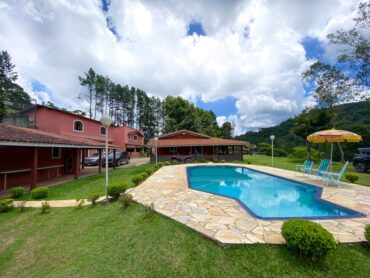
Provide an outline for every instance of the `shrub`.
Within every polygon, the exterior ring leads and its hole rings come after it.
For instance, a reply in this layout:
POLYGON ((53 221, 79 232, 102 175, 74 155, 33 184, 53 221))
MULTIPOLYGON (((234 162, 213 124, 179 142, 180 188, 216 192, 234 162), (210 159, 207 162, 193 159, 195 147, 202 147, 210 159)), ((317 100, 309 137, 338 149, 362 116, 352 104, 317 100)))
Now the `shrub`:
POLYGON ((355 183, 359 178, 359 176, 355 174, 353 174, 349 173, 345 175, 345 178, 352 183, 355 183))
POLYGON ((133 185, 137 185, 143 181, 143 177, 141 175, 137 175, 133 177, 132 178, 132 182, 135 184, 133 185))
POLYGON ((25 204, 27 203, 24 201, 20 201, 17 206, 20 210, 21 213, 25 212, 26 208, 25 204))
POLYGON ((17 186, 19 187, 14 187, 9 190, 11 193, 12 198, 17 198, 21 197, 24 193, 24 188, 21 186, 17 186))
POLYGON ((156 165, 159 165, 159 168, 163 167, 164 165, 165 167, 165 163, 163 162, 161 162, 156 165))
POLYGON ((171 162, 167 161, 165 162, 163 162, 165 163, 162 165, 167 166, 171 165, 171 162))
POLYGON ((246 162, 247 164, 251 164, 253 163, 249 160, 247 160, 246 162))
POLYGON ((41 207, 41 214, 45 214, 50 212, 51 210, 51 208, 48 202, 44 201, 46 202, 42 202, 41 207))
POLYGON ((174 165, 180 164, 179 163, 177 160, 173 159, 172 161, 171 159, 171 164, 174 165))
POLYGON ((221 163, 225 163, 227 161, 223 160, 218 161, 221 163))
POLYGON ((365 230, 365 234, 364 232, 365 238, 370 246, 370 224, 368 224, 367 226, 366 224, 365 230))
POLYGON ((36 199, 40 199, 45 198, 48 196, 48 187, 36 187, 38 188, 34 188, 31 192, 31 194, 32 198, 36 199))
POLYGON ((9 198, 4 199, 0 200, 0 212, 6 212, 11 211, 14 207, 13 203, 13 199, 9 198))
POLYGON ((144 172, 145 173, 142 173, 140 174, 142 178, 143 182, 146 178, 148 178, 149 175, 148 174, 144 172))
POLYGON ((122 182, 115 182, 108 185, 108 195, 116 199, 120 196, 121 193, 125 192, 125 191, 127 188, 127 184, 122 182))
POLYGON ((131 194, 125 193, 124 194, 120 196, 119 200, 121 201, 122 207, 124 209, 126 209, 131 203, 133 198, 131 194))
POLYGON ((88 199, 88 201, 90 201, 92 206, 95 206, 96 205, 96 201, 99 199, 99 195, 95 194, 93 195, 91 195, 88 199))
POLYGON ((150 176, 154 171, 155 170, 151 168, 147 168, 146 170, 145 168, 145 173, 149 174, 147 175, 150 176))
MULTIPOLYGON (((307 147, 303 146, 298 146, 300 147, 295 147, 292 149, 292 153, 288 156, 291 158, 295 158, 298 159, 303 160, 307 159, 307 147)), ((324 154, 323 152, 319 152, 318 150, 311 148, 311 157, 314 159, 319 159, 320 156, 321 158, 324 154)), ((275 154, 275 149, 274 151, 274 156, 275 154)), ((270 154, 271 156, 271 151, 270 154)))
POLYGON ((282 234, 285 240, 286 240, 287 246, 304 257, 310 259, 314 261, 324 257, 336 247, 336 243, 332 234, 325 229, 319 224, 307 220, 296 219, 292 220, 285 221, 282 227, 282 234))
POLYGON ((155 171, 159 169, 160 167, 160 165, 159 164, 156 164, 152 165, 153 170, 155 171))
POLYGON ((154 207, 154 203, 149 204, 151 205, 144 205, 143 210, 144 208, 144 217, 147 218, 151 217, 154 213, 155 211, 154 207))

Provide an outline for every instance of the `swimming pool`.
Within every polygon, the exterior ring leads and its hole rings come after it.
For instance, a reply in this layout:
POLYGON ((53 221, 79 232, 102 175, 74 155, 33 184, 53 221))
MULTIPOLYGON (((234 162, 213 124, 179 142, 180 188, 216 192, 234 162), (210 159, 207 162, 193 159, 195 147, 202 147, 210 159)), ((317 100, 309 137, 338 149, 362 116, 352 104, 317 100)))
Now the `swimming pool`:
POLYGON ((365 215, 361 213, 321 199, 322 188, 283 178, 243 167, 233 166, 195 166, 187 168, 188 186, 193 189, 232 198, 239 202, 247 211, 257 218, 266 219, 282 219, 295 218, 318 219, 343 218, 364 217, 365 215))

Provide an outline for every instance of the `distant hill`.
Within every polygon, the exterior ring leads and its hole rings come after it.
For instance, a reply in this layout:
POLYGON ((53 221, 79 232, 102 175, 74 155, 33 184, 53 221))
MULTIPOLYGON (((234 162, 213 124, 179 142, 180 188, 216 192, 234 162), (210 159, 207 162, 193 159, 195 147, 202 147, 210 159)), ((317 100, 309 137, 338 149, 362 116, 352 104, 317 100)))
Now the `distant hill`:
MULTIPOLYGON (((356 146, 370 146, 370 101, 364 101, 362 102, 350 103, 336 106, 334 111, 337 115, 337 128, 357 132, 363 136, 364 142, 360 144, 356 144, 356 146)), ((305 146, 305 141, 291 132, 294 122, 294 118, 289 118, 289 119, 273 127, 263 128, 257 132, 249 131, 242 135, 236 137, 236 139, 247 141, 256 144, 262 142, 270 143, 270 135, 275 135, 276 139, 276 146, 290 152, 293 147, 298 146, 305 146)), ((353 151, 348 155, 352 155, 353 151)), ((347 146, 346 149, 352 146, 347 146)))

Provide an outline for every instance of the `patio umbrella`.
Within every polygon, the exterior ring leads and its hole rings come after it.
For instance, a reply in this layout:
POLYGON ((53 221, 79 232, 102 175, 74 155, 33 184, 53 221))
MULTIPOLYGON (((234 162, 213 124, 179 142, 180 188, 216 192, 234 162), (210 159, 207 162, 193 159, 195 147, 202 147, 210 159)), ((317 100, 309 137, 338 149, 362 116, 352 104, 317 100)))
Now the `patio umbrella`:
POLYGON ((333 143, 348 142, 358 142, 362 141, 362 137, 359 135, 355 133, 349 131, 332 129, 330 130, 325 130, 316 132, 308 136, 307 137, 307 141, 313 143, 324 143, 328 142, 331 143, 330 165, 331 168, 332 155, 333 153, 333 143))

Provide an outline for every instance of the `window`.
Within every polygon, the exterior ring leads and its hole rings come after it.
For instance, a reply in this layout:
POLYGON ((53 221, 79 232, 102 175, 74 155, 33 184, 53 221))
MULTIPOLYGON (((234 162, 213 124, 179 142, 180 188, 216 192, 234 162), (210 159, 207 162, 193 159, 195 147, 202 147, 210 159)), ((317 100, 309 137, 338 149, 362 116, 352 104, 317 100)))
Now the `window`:
POLYGON ((169 152, 173 153, 177 152, 177 147, 170 147, 169 150, 169 152))
POLYGON ((106 129, 103 125, 100 129, 100 133, 101 135, 105 135, 106 133, 106 129))
POLYGON ((57 147, 53 147, 52 150, 52 158, 60 158, 61 156, 61 148, 57 147))
POLYGON ((138 140, 138 136, 136 135, 134 135, 134 140, 137 141, 138 140))
POLYGON ((79 121, 80 120, 75 120, 74 123, 74 131, 78 131, 82 132, 84 129, 84 127, 83 122, 79 121))

